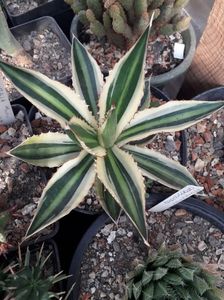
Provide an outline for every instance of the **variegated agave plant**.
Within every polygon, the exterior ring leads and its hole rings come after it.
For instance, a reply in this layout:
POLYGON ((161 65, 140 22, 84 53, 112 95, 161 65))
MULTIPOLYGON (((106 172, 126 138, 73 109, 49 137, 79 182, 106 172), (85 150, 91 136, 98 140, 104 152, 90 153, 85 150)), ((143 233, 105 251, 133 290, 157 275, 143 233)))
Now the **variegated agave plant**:
POLYGON ((73 84, 75 91, 64 85, 52 80, 37 72, 15 67, 0 61, 0 67, 23 95, 46 115, 55 119, 67 130, 67 134, 57 133, 49 133, 33 136, 8 153, 36 166, 56 167, 61 166, 49 182, 42 195, 37 211, 27 234, 28 237, 59 219, 78 206, 94 183, 97 182, 97 191, 102 206, 112 219, 116 220, 122 208, 136 227, 147 244, 147 234, 145 218, 145 189, 143 176, 150 178, 176 190, 180 189, 190 184, 197 185, 196 181, 184 167, 173 161, 151 150, 132 144, 160 132, 172 132, 189 127, 222 107, 224 102, 182 101, 176 101, 170 102, 157 108, 148 108, 138 112, 143 95, 144 85, 144 65, 149 29, 148 27, 138 41, 117 64, 109 76, 105 84, 98 65, 78 40, 74 37, 72 48, 73 84))

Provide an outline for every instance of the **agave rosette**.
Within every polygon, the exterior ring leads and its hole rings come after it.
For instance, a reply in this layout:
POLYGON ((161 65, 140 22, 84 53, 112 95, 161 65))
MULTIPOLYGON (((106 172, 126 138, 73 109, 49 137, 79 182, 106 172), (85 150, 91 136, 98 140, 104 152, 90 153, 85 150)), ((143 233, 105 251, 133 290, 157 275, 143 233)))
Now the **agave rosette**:
POLYGON ((224 101, 211 102, 197 101, 177 101, 169 102, 157 108, 147 108, 138 112, 144 92, 144 63, 149 31, 149 26, 136 43, 116 65, 104 84, 103 78, 98 65, 79 41, 74 37, 72 46, 73 90, 62 84, 52 80, 37 72, 15 67, 0 61, 0 67, 11 80, 18 90, 33 104, 48 116, 58 121, 66 130, 67 134, 57 133, 47 133, 32 137, 10 151, 11 155, 37 166, 60 167, 48 183, 42 194, 36 214, 27 232, 28 237, 61 218, 77 207, 87 194, 92 185, 97 181, 97 192, 102 206, 112 219, 116 220, 122 208, 137 229, 147 244, 147 234, 145 218, 145 188, 143 175, 174 189, 178 190, 188 185, 198 185, 186 168, 156 152, 133 144, 146 138, 155 133, 176 131, 189 127, 224 106, 224 101))

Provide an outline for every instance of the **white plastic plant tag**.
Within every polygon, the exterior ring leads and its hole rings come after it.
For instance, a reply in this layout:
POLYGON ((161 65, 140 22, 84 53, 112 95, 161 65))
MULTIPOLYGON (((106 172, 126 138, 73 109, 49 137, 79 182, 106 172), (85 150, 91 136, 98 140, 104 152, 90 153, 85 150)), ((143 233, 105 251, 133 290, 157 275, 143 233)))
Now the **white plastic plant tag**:
POLYGON ((179 203, 193 195, 198 193, 202 191, 205 188, 198 186, 188 185, 179 191, 175 193, 161 202, 150 209, 150 212, 161 212, 179 203))
POLYGON ((174 58, 180 59, 184 59, 184 55, 185 45, 186 44, 176 43, 174 45, 174 54, 173 52, 174 58))
POLYGON ((1 75, 0 77, 0 124, 9 124, 13 122, 14 122, 15 118, 13 113, 9 99, 2 80, 1 75))

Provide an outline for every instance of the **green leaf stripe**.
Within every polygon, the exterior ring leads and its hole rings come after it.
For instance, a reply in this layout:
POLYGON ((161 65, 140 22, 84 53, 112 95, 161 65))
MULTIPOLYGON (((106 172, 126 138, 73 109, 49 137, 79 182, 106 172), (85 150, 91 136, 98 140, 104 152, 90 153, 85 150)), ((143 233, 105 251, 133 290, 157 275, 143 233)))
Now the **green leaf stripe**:
POLYGON ((30 72, 13 66, 0 61, 0 67, 10 79, 16 87, 29 96, 56 113, 68 121, 75 115, 79 117, 82 117, 76 109, 63 97, 61 93, 44 82, 44 80, 41 80, 34 75, 30 72))
POLYGON ((193 177, 187 170, 186 168, 182 166, 178 163, 154 151, 148 150, 147 149, 143 150, 140 148, 130 146, 125 147, 133 157, 137 163, 140 168, 144 171, 143 174, 144 175, 161 183, 169 187, 173 188, 177 190, 181 189, 188 185, 198 185, 197 181, 193 177))
POLYGON ((69 125, 71 129, 78 138, 80 138, 81 141, 84 142, 87 147, 92 148, 98 147, 99 145, 97 133, 87 125, 85 128, 85 124, 80 120, 80 123, 73 121, 76 118, 74 118, 70 121, 69 125))
POLYGON ((142 204, 142 200, 138 190, 135 183, 130 176, 125 168, 121 163, 118 158, 111 149, 108 149, 107 155, 105 158, 105 163, 107 175, 112 181, 120 200, 124 210, 128 214, 131 219, 137 226, 142 235, 145 237, 147 236, 146 228, 145 227, 144 210, 142 204))
POLYGON ((98 90, 97 86, 100 84, 95 81, 99 78, 96 77, 97 74, 94 71, 94 66, 87 51, 84 47, 75 36, 73 39, 72 51, 73 67, 73 75, 74 77, 73 82, 74 86, 78 93, 82 93, 83 97, 88 105, 95 116, 97 116, 97 104, 99 96, 98 94, 98 90))
POLYGON ((44 159, 46 160, 51 158, 55 158, 58 156, 74 153, 80 151, 80 147, 78 145, 74 144, 60 144, 54 143, 56 144, 49 143, 51 144, 43 143, 36 144, 32 144, 22 145, 10 151, 10 154, 19 158, 26 161, 33 160, 40 160, 44 159))
POLYGON ((149 109, 139 113, 136 116, 127 128, 127 129, 122 132, 117 141, 118 142, 134 140, 137 135, 146 137, 152 134, 160 132, 169 132, 175 130, 180 130, 188 127, 198 122, 215 111, 219 109, 224 105, 224 101, 215 101, 211 102, 207 101, 191 101, 187 104, 188 101, 180 101, 182 102, 173 101, 162 106, 154 109, 149 109), (173 103, 176 102, 176 109, 169 109, 174 108, 173 103))
MULTIPOLYGON (((39 229, 45 227, 45 225, 51 223, 52 220, 57 217, 62 213, 64 209, 73 199, 75 193, 79 188, 87 173, 95 161, 91 155, 87 154, 79 163, 72 167, 60 177, 50 186, 46 189, 42 196, 41 202, 39 208, 27 233, 28 236, 34 233, 39 229)), ((60 168, 65 168, 66 164, 65 165, 60 168)), ((60 169, 56 172, 60 173, 60 169)), ((52 182, 50 180, 49 184, 52 182)))
POLYGON ((123 115, 127 108, 135 92, 138 87, 139 79, 142 69, 144 63, 144 59, 145 47, 148 40, 148 34, 149 30, 145 30, 144 34, 141 37, 133 49, 130 53, 126 60, 121 66, 116 77, 114 79, 110 86, 107 97, 106 102, 106 113, 113 105, 116 107, 117 117, 118 122, 123 115))

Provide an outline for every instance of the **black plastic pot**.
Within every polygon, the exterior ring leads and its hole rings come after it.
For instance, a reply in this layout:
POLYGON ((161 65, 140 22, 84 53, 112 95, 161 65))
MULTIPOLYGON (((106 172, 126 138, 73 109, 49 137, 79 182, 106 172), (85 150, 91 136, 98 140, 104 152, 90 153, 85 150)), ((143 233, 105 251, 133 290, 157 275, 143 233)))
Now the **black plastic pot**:
POLYGON ((33 9, 25 13, 21 14, 15 15, 11 13, 10 12, 6 4, 6 0, 3 0, 4 7, 11 22, 14 26, 17 25, 22 24, 31 20, 33 20, 43 16, 54 16, 64 12, 65 11, 69 9, 69 7, 65 2, 64 0, 52 0, 33 9))
MULTIPOLYGON (((83 257, 88 247, 92 240, 99 231, 110 219, 105 213, 97 218, 95 222, 89 227, 79 244, 76 250, 72 259, 70 267, 69 274, 73 276, 68 279, 67 290, 69 290, 73 283, 76 283, 74 287, 73 291, 68 300, 78 300, 80 291, 80 270, 82 262, 83 257)), ((186 210, 195 215, 199 216, 204 219, 208 221, 224 232, 224 214, 216 209, 210 206, 204 202, 198 199, 191 197, 175 206, 175 208, 181 208, 186 210)), ((150 194, 149 199, 151 199, 147 201, 147 207, 149 208, 153 206, 166 198, 167 196, 159 194, 150 194)))
POLYGON ((24 106, 23 106, 20 104, 14 104, 13 103, 12 108, 14 115, 18 114, 20 110, 21 111, 24 113, 25 124, 26 123, 28 130, 31 136, 33 133, 32 128, 31 126, 27 112, 27 111, 24 106))
POLYGON ((217 87, 204 92, 192 98, 192 100, 200 100, 211 101, 224 100, 224 86, 219 86, 221 87, 217 87))
MULTIPOLYGON (((54 18, 47 16, 46 17, 42 17, 24 24, 13 27, 10 29, 13 35, 14 35, 16 39, 22 36, 38 29, 40 29, 48 27, 58 36, 61 44, 64 48, 66 48, 69 53, 71 49, 71 45, 69 41, 61 29, 58 25, 54 18)), ((25 98, 21 95, 11 101, 12 104, 21 104, 25 106, 28 110, 32 107, 29 101, 25 99, 25 98)), ((59 78, 58 81, 63 82, 61 83, 68 84, 71 80, 71 75, 67 75, 67 76, 59 78)))
MULTIPOLYGON (((191 24, 188 29, 182 33, 183 38, 185 46, 185 57, 183 61, 177 66, 173 69, 163 74, 151 77, 150 84, 153 86, 157 87, 168 95, 170 99, 175 99, 180 89, 184 79, 185 74, 192 62, 194 55, 196 47, 196 38, 194 29, 191 24)), ((89 36, 88 34, 83 34, 83 24, 79 21, 78 16, 75 16, 72 21, 71 25, 70 34, 70 40, 72 40, 72 36, 74 35, 79 38, 81 42, 88 42, 89 36)))

